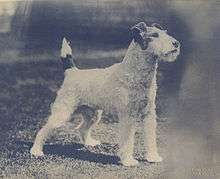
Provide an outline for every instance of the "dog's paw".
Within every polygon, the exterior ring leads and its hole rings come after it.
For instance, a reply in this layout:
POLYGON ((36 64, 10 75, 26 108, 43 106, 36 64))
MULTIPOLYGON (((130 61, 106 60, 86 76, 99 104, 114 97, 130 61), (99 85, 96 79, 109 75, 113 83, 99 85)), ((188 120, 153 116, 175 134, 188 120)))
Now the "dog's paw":
POLYGON ((35 156, 36 157, 40 157, 44 156, 44 154, 42 150, 34 148, 33 146, 30 151, 31 155, 35 156))
POLYGON ((153 155, 148 155, 146 156, 146 160, 151 163, 158 163, 163 161, 163 159, 159 154, 155 154, 153 155))
POLYGON ((121 159, 122 166, 123 165, 129 167, 133 166, 137 166, 139 164, 138 160, 137 160, 132 157, 128 158, 125 158, 121 159))
POLYGON ((85 141, 85 145, 94 146, 99 145, 102 143, 98 140, 97 140, 90 138, 91 139, 88 139, 85 141))

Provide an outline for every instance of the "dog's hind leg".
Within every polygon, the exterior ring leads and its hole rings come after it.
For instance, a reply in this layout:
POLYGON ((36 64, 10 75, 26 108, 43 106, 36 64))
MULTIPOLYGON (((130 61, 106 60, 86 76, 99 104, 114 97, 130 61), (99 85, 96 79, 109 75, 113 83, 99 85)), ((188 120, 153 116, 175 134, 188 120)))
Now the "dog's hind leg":
POLYGON ((81 136, 81 138, 85 144, 86 145, 95 146, 101 144, 101 142, 91 137, 91 132, 92 128, 93 128, 98 124, 101 119, 103 111, 101 110, 96 110, 95 115, 92 119, 91 122, 90 122, 86 124, 85 122, 85 126, 83 126, 80 132, 81 136))
POLYGON ((53 130, 63 125, 69 120, 71 115, 73 111, 75 111, 78 105, 77 100, 73 92, 69 90, 71 89, 71 88, 68 83, 64 80, 64 82, 57 94, 55 101, 51 106, 51 114, 47 122, 43 127, 38 133, 35 140, 34 144, 30 151, 32 155, 37 156, 42 156, 43 154, 43 146, 45 142, 45 141, 49 136, 53 130))

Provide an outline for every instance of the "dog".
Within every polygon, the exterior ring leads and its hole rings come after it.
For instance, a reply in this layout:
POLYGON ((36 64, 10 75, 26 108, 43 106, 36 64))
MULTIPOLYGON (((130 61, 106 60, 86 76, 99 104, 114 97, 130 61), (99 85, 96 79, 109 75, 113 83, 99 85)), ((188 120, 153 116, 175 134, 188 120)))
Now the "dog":
MULTIPOLYGON (((123 165, 128 166, 134 166, 139 163, 133 156, 135 127, 134 123, 137 118, 144 117, 144 132, 145 146, 147 151, 146 158, 148 162, 161 162, 162 158, 158 153, 156 138, 156 128, 157 124, 156 117, 156 104, 155 104, 157 88, 157 73, 159 61, 174 62, 180 53, 180 44, 176 39, 171 36, 158 24, 153 24, 147 26, 145 22, 140 22, 131 28, 132 39, 122 63, 115 64, 110 67, 103 69, 89 69, 83 70, 79 69, 74 65, 70 65, 65 71, 65 76, 64 81, 61 87, 58 91, 55 101, 51 106, 51 113, 47 122, 38 133, 33 146, 30 151, 33 156, 43 156, 43 146, 45 141, 52 130, 63 125, 70 120, 70 116, 79 106, 84 105, 89 106, 95 109, 101 110, 99 114, 100 118, 102 110, 108 113, 112 113, 117 114, 119 120, 120 137, 118 154, 123 165)), ((90 134, 91 129, 93 125, 87 127, 84 134, 83 132, 83 137, 86 141, 87 145, 95 145, 100 144, 100 141, 93 139, 90 134)), ((71 57, 72 53, 69 43, 65 43, 61 54, 62 58, 71 57)))

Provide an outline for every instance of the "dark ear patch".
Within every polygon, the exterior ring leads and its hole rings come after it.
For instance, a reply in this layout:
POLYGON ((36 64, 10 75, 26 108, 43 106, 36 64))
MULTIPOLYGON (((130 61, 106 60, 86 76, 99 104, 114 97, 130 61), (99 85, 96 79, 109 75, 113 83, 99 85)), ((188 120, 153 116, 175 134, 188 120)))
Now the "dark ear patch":
POLYGON ((140 29, 135 26, 135 28, 134 26, 131 30, 132 32, 132 36, 134 40, 134 42, 135 42, 139 44, 142 50, 146 50, 148 46, 148 44, 151 40, 150 38, 144 39, 143 34, 142 34, 140 29))
POLYGON ((134 39, 134 41, 140 43, 143 39, 143 38, 140 33, 142 33, 139 31, 141 30, 136 27, 134 27, 130 30, 132 31, 132 36, 134 39))
POLYGON ((132 36, 135 42, 139 44, 142 50, 146 50, 148 47, 148 43, 153 40, 151 38, 147 38, 145 34, 146 34, 148 29, 147 30, 147 26, 145 22, 140 22, 131 28, 132 34, 132 36))

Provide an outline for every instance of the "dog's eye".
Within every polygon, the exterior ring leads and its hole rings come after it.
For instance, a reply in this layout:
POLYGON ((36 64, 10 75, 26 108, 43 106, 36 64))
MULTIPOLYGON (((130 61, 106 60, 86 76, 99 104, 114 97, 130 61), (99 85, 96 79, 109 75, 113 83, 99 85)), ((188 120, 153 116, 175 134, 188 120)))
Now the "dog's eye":
POLYGON ((147 43, 148 42, 152 42, 154 40, 151 38, 146 38, 147 43))
POLYGON ((158 38, 159 36, 159 34, 157 33, 153 33, 149 35, 152 37, 158 38))

